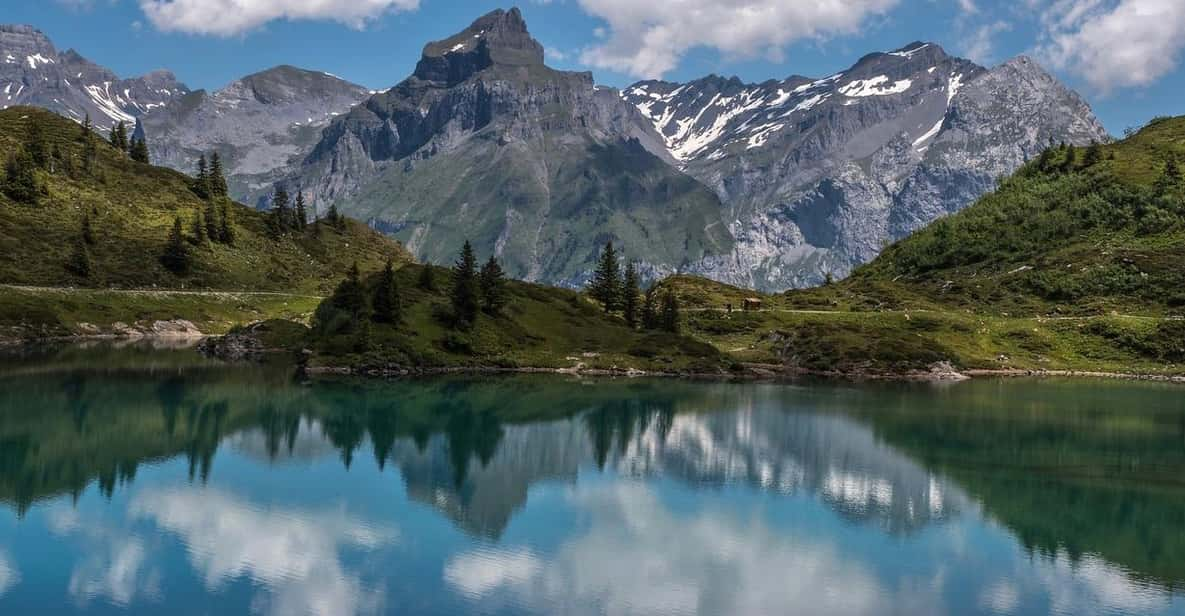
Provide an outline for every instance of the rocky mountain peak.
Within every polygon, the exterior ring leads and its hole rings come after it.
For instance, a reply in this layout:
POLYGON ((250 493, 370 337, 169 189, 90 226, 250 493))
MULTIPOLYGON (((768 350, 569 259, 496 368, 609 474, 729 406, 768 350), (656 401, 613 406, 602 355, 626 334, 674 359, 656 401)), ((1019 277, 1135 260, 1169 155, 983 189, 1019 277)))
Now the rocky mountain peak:
POLYGON ((544 63, 544 47, 530 35, 525 21, 517 8, 506 11, 498 9, 481 17, 464 30, 448 38, 428 43, 424 48, 423 55, 414 72, 414 76, 425 81, 442 82, 451 85, 461 82, 477 72, 495 66, 518 67, 542 67, 544 63))

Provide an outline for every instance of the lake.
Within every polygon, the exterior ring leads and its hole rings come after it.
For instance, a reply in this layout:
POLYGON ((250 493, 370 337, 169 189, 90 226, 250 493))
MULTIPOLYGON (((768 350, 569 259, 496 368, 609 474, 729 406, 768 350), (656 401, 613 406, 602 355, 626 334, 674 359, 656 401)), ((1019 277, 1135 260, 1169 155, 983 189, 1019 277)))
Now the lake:
POLYGON ((191 351, 98 345, 36 350, 0 359, 0 614, 318 614, 1185 614, 1185 391, 1180 386, 1076 380, 985 380, 954 384, 739 384, 541 376, 300 382, 286 366, 226 365, 202 359, 191 351))

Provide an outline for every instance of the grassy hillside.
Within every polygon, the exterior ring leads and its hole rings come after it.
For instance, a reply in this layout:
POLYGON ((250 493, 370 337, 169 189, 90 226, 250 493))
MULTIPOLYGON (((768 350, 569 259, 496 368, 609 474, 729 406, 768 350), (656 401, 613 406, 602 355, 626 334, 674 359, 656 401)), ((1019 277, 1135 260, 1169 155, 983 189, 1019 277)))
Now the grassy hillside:
MULTIPOLYGON (((315 352, 311 366, 347 366, 383 370, 427 367, 536 368, 626 370, 632 369, 663 372, 725 373, 734 364, 713 346, 674 334, 631 330, 619 316, 605 314, 599 306, 578 293, 563 289, 512 281, 508 281, 506 308, 498 315, 481 314, 471 328, 457 328, 451 324, 448 293, 450 270, 432 266, 408 265, 395 273, 403 304, 403 321, 396 326, 367 322, 362 335, 356 328, 341 330, 328 324, 333 318, 321 309, 308 342, 315 352), (433 267, 437 289, 428 292, 417 285, 424 267, 433 267)), ((378 276, 370 276, 366 283, 368 295, 374 292, 378 276)))
POLYGON ((79 320, 98 324, 164 317, 224 323, 263 316, 307 314, 317 301, 302 296, 323 296, 356 260, 364 267, 376 268, 390 258, 400 262, 410 259, 400 245, 354 221, 339 229, 327 224, 275 238, 266 231, 265 214, 235 203, 228 203, 234 243, 205 242, 199 245, 187 244, 193 265, 181 276, 167 269, 160 261, 176 216, 182 219, 187 238, 195 218, 208 207, 190 188, 191 178, 170 170, 135 162, 99 138, 91 169, 85 169, 81 127, 75 123, 40 109, 18 107, 0 111, 0 161, 9 161, 25 149, 32 123, 38 126, 51 162, 35 172, 39 193, 35 204, 19 202, 0 191, 0 284, 25 287, 82 288, 69 294, 41 288, 0 287, 0 328, 42 324, 52 333, 68 333, 79 320), (292 294, 285 298, 209 295, 117 294, 84 289, 204 290, 292 294), (91 225, 93 243, 87 245, 91 268, 85 277, 67 267, 81 240, 84 218, 91 225), (301 304, 300 310, 284 310, 285 303, 301 304))

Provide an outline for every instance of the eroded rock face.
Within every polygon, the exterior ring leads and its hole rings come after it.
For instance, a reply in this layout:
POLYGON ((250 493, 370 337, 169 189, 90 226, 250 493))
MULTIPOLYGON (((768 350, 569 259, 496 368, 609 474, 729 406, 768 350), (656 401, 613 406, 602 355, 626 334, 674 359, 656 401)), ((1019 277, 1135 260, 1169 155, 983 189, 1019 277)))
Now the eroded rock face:
POLYGON ((848 70, 819 80, 797 76, 755 85, 713 76, 690 83, 639 82, 622 93, 652 122, 681 168, 713 189, 721 199, 736 245, 732 255, 689 264, 688 269, 723 281, 770 290, 817 284, 829 273, 838 278, 875 257, 886 243, 899 239, 939 217, 962 209, 993 188, 997 177, 1011 173, 1054 140, 1082 145, 1108 136, 1084 101, 1028 58, 1018 58, 990 70, 948 55, 938 45, 915 43, 893 52, 869 54, 848 70))
POLYGON ((96 127, 106 130, 120 121, 133 125, 137 118, 155 109, 164 108, 190 91, 168 71, 156 71, 138 78, 122 79, 109 70, 88 60, 74 50, 59 52, 47 36, 31 26, 15 25, 0 25, 0 109, 18 105, 39 106, 80 122, 89 115, 96 127))
POLYGON ((590 73, 559 72, 544 65, 542 46, 530 36, 518 10, 491 12, 454 36, 428 44, 413 75, 390 90, 375 95, 329 125, 316 148, 289 182, 289 190, 304 190, 323 213, 331 204, 398 237, 418 258, 435 263, 451 263, 464 240, 471 240, 480 255, 497 254, 512 277, 553 283, 581 284, 592 270, 597 251, 609 239, 625 246, 628 257, 640 260, 647 271, 668 272, 731 250, 732 237, 722 220, 720 202, 710 190, 670 165, 667 151, 649 123, 614 90, 596 87, 590 73))

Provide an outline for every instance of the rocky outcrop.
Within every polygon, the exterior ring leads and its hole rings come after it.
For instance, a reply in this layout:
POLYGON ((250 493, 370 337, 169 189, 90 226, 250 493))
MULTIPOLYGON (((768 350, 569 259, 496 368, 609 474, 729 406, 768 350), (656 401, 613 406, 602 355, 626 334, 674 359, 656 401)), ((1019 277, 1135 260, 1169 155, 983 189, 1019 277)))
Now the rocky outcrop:
POLYGON ((690 83, 642 82, 626 89, 622 95, 650 119, 685 172, 710 186, 722 200, 736 245, 731 255, 689 264, 688 270, 731 283, 771 290, 818 284, 829 274, 840 278, 877 255, 885 244, 903 237, 941 216, 960 210, 994 187, 997 178, 1011 173, 1053 141, 1083 144, 1108 137, 1086 104, 1029 58, 1019 58, 990 70, 947 54, 935 44, 915 43, 893 52, 869 54, 845 71, 818 80, 798 76, 753 85, 713 76, 690 83))
POLYGON ((121 121, 134 125, 137 118, 155 109, 165 107, 189 93, 189 89, 167 71, 157 71, 133 79, 122 79, 109 70, 88 60, 74 50, 59 53, 47 36, 31 26, 15 25, 0 25, 0 108, 22 105, 43 107, 80 122, 89 115, 96 127, 106 129, 121 121))

